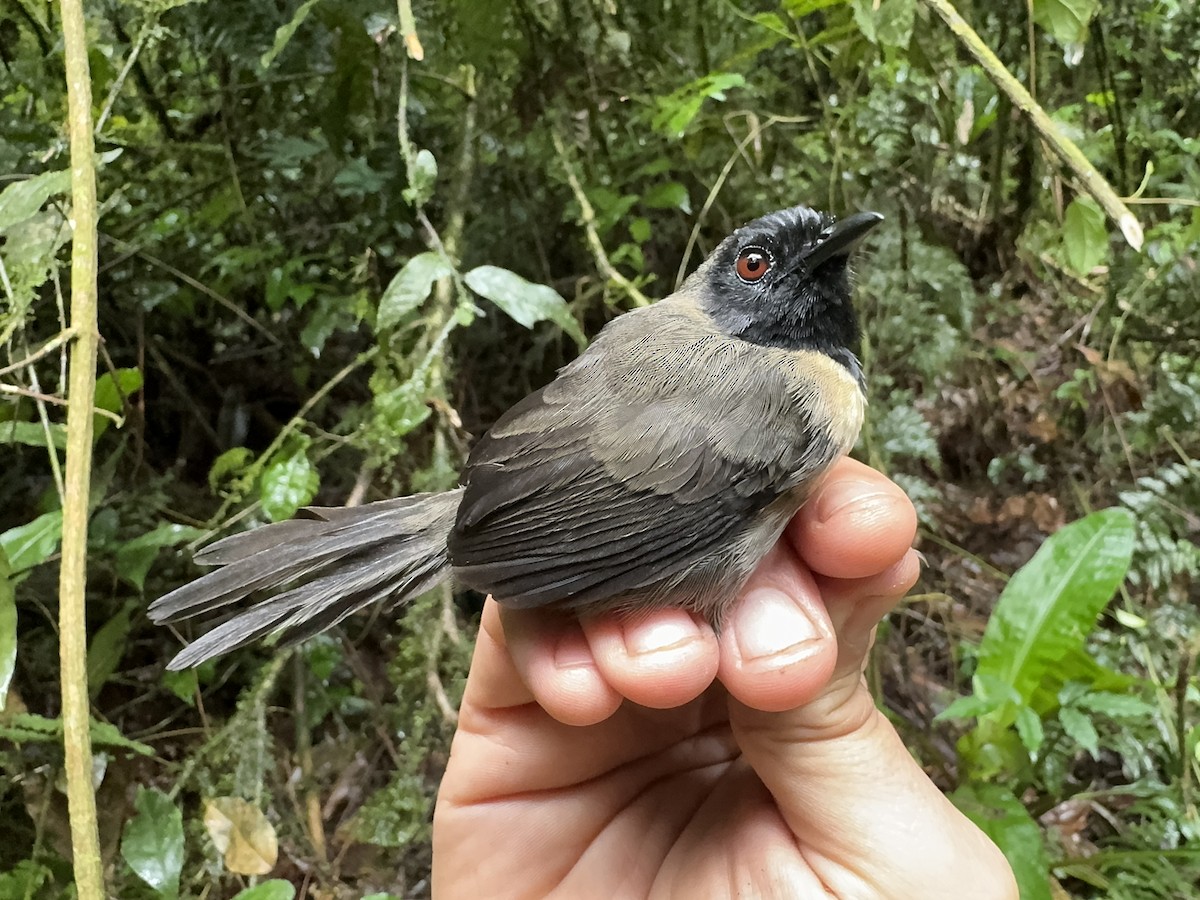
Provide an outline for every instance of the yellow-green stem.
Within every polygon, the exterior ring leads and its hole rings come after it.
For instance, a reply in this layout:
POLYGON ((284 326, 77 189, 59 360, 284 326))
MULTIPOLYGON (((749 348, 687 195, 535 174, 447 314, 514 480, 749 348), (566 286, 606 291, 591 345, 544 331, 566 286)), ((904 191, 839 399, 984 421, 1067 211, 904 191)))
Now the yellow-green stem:
POLYGON ((93 435, 93 402, 98 342, 97 305, 97 212, 90 77, 82 0, 61 0, 68 99, 73 219, 70 315, 70 327, 74 336, 70 356, 62 552, 59 597, 60 662, 64 745, 73 863, 77 896, 83 900, 100 900, 104 893, 94 794, 86 659, 87 647, 85 608, 87 532, 93 435))

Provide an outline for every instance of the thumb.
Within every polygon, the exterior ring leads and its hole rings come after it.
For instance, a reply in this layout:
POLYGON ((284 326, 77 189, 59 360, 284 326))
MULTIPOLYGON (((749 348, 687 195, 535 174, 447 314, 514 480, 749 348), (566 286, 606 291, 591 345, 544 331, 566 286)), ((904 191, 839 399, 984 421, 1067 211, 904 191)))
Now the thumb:
POLYGON ((832 896, 961 897, 964 884, 981 885, 977 897, 1016 897, 1010 869, 997 848, 946 799, 915 762, 886 718, 878 711, 861 675, 877 622, 910 588, 919 573, 919 556, 912 550, 879 574, 856 579, 814 577, 785 542, 771 564, 759 570, 722 636, 722 679, 730 693, 730 722, 743 756, 772 795, 779 813, 805 851, 806 857, 832 896), (770 612, 785 594, 816 623, 807 659, 780 664, 773 681, 764 671, 737 665, 736 645, 754 642, 754 628, 773 630, 776 644, 786 645, 787 618, 770 612), (781 708, 788 695, 798 701, 792 708, 781 708), (764 592, 773 592, 774 599, 761 604, 764 592), (811 614, 824 609, 827 619, 811 614))

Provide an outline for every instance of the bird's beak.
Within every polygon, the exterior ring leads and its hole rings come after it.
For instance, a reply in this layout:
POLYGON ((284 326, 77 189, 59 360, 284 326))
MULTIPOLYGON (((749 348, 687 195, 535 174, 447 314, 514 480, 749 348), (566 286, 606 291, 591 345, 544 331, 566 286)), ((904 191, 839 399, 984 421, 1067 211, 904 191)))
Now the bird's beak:
POLYGON ((884 216, 876 212, 860 212, 838 220, 816 242, 803 259, 803 263, 811 273, 831 258, 848 255, 859 241, 872 229, 884 220, 884 216))

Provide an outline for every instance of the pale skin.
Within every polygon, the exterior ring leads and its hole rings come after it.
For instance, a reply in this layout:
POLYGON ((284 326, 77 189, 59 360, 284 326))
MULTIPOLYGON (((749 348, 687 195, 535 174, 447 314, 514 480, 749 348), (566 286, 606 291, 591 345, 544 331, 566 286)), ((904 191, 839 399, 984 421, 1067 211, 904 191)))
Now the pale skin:
POLYGON ((705 623, 679 610, 663 610, 636 621, 607 617, 580 623, 539 612, 515 612, 487 603, 434 820, 433 895, 439 898, 744 898, 971 898, 1018 898, 1010 868, 998 849, 946 800, 911 757, 887 719, 877 711, 862 675, 877 623, 915 583, 921 563, 911 548, 916 522, 913 506, 895 484, 861 464, 843 459, 752 578, 718 635, 705 623))

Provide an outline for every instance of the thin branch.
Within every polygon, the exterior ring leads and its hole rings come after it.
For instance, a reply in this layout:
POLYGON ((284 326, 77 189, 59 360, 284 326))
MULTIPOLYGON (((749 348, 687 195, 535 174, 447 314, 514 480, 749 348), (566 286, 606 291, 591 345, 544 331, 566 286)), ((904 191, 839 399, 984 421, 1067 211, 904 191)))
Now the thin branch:
POLYGON ((608 279, 621 287, 637 307, 648 306, 652 302, 632 282, 616 269, 608 257, 596 228, 596 215, 575 173, 574 168, 557 128, 551 128, 551 134, 554 146, 561 162, 573 194, 580 207, 582 223, 597 266, 608 279))
POLYGON ((74 876, 77 896, 83 900, 99 900, 105 895, 93 786, 93 759, 91 751, 85 604, 88 524, 94 420, 92 412, 99 340, 97 302, 97 211, 91 92, 86 26, 81 0, 61 0, 68 102, 73 218, 70 321, 75 337, 70 355, 67 427, 67 445, 59 596, 60 666, 65 761, 74 876))
POLYGON ((1094 198, 1119 228, 1127 243, 1135 250, 1140 250, 1144 241, 1143 229, 1137 219, 1107 181, 1073 142, 1061 132, 1059 128, 1023 85, 1015 78, 948 0, 922 0, 925 4, 940 16, 993 81, 1030 120, 1034 128, 1066 166, 1076 175, 1083 190, 1094 198))
POLYGON ((66 330, 52 338, 35 351, 30 352, 25 358, 0 369, 0 376, 31 365, 38 360, 48 355, 74 337, 74 332, 66 330))

